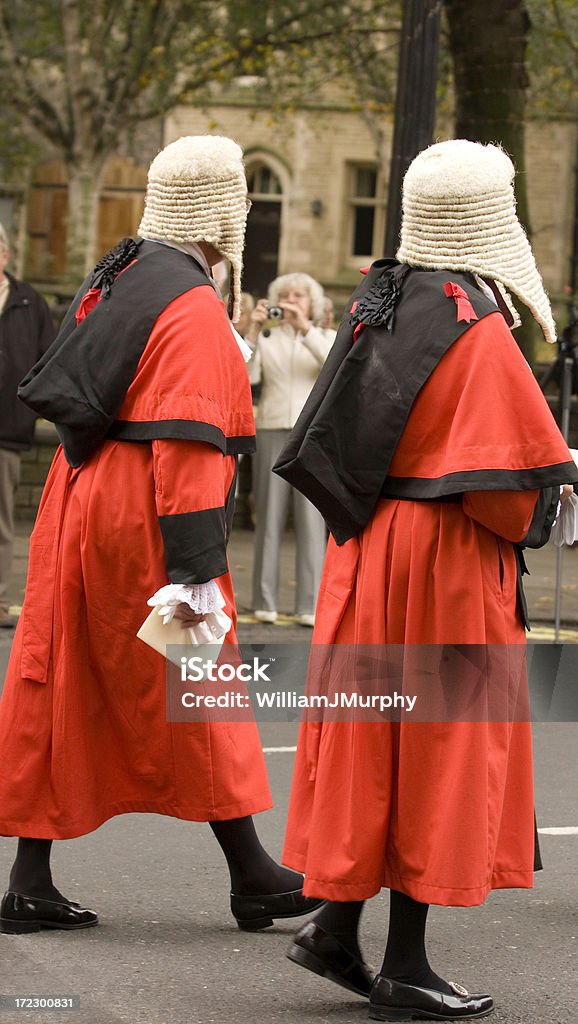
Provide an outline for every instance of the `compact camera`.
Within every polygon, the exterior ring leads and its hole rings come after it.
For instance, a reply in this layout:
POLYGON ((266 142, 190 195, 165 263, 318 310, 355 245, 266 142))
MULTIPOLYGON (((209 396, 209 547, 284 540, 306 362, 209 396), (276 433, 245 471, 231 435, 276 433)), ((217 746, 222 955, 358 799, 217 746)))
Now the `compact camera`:
POLYGON ((269 319, 279 321, 283 319, 284 314, 284 310, 279 306, 267 306, 267 315, 269 319))

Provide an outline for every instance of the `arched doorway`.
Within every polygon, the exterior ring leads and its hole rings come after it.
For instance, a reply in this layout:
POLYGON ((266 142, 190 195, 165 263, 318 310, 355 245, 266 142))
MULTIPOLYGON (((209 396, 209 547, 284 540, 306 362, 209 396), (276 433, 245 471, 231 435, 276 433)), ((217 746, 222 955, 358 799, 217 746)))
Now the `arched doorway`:
POLYGON ((279 251, 281 229, 282 187, 280 179, 276 172, 260 157, 247 167, 247 176, 249 195, 252 201, 252 207, 247 222, 243 280, 243 289, 257 297, 265 297, 269 283, 278 275, 279 251))

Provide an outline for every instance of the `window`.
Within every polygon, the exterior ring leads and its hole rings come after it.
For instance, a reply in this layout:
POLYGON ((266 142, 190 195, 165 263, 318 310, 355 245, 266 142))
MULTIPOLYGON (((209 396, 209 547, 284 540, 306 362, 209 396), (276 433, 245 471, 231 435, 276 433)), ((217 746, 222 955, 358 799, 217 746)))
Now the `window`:
POLYGON ((349 235, 348 253, 349 261, 357 261, 362 258, 382 255, 385 226, 385 203, 383 183, 376 165, 362 164, 364 165, 349 165, 349 235))
POLYGON ((248 190, 252 205, 247 222, 244 261, 243 288, 258 298, 266 294, 269 283, 277 276, 278 272, 283 192, 281 180, 275 170, 260 157, 247 165, 248 190))
POLYGON ((281 183, 278 177, 272 169, 266 165, 261 163, 253 166, 248 175, 248 190, 251 195, 266 196, 276 197, 282 195, 282 190, 281 183))

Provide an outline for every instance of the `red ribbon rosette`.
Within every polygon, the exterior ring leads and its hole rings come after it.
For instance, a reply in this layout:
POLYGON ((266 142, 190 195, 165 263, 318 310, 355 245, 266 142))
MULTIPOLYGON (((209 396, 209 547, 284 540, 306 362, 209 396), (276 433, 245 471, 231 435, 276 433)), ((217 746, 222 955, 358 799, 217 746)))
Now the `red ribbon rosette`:
POLYGON ((475 312, 468 296, 462 287, 455 283, 450 281, 444 285, 444 292, 446 296, 454 299, 457 307, 457 322, 464 321, 468 322, 477 321, 479 318, 475 312))

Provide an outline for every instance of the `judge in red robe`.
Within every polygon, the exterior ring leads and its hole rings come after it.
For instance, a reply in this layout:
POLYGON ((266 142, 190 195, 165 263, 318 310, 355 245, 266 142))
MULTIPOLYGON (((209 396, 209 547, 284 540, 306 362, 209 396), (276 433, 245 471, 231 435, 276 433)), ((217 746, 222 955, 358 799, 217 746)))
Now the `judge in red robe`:
POLYGON ((573 461, 536 382, 509 329, 510 311, 504 284, 516 291, 533 311, 548 340, 554 340, 552 317, 525 237, 514 215, 511 162, 501 150, 458 140, 432 147, 415 159, 405 179, 402 245, 397 259, 376 262, 348 305, 332 354, 275 469, 310 498, 324 514, 331 532, 317 608, 313 645, 375 645, 375 651, 402 644, 409 661, 425 645, 433 666, 445 665, 439 680, 450 714, 422 720, 305 722, 300 730, 283 860, 306 874, 305 892, 331 901, 297 935, 288 955, 297 963, 370 998, 370 1017, 377 1019, 459 1019, 486 1015, 494 1007, 490 995, 474 995, 436 975, 425 954, 425 928, 428 905, 476 906, 495 888, 532 887, 535 856, 531 737, 526 678, 516 652, 525 641, 522 546, 546 542, 563 486, 578 479, 573 461), (363 902, 385 886, 391 890, 389 935, 383 965, 375 980, 360 953, 357 932, 363 902), (516 691, 504 714, 495 714, 496 669, 489 673, 486 662, 510 675, 517 664, 516 691), (485 686, 474 714, 459 714, 468 676, 481 658, 485 686))
POLYGON ((209 821, 226 857, 231 875, 231 909, 241 928, 257 929, 316 907, 321 901, 302 897, 302 875, 276 864, 260 844, 250 816, 272 806, 259 732, 254 722, 167 722, 165 658, 135 637, 149 610, 147 600, 167 585, 181 595, 177 615, 184 622, 201 622, 218 596, 233 623, 225 643, 235 643, 235 601, 226 552, 233 516, 237 455, 255 450, 250 388, 241 346, 211 277, 210 265, 226 257, 232 263, 232 313, 238 303, 242 246, 247 208, 241 149, 231 140, 208 136, 181 139, 167 147, 152 163, 141 231, 148 238, 127 239, 99 262, 76 296, 52 348, 22 383, 20 398, 56 424, 62 442, 50 470, 31 541, 26 595, 11 654, 0 711, 3 769, 0 779, 0 834, 20 837, 17 856, 0 912, 0 930, 10 933, 36 931, 43 927, 82 928, 97 924, 96 913, 69 902, 53 885, 49 862, 51 842, 88 834, 113 816, 130 812, 153 812, 192 821, 209 821))

